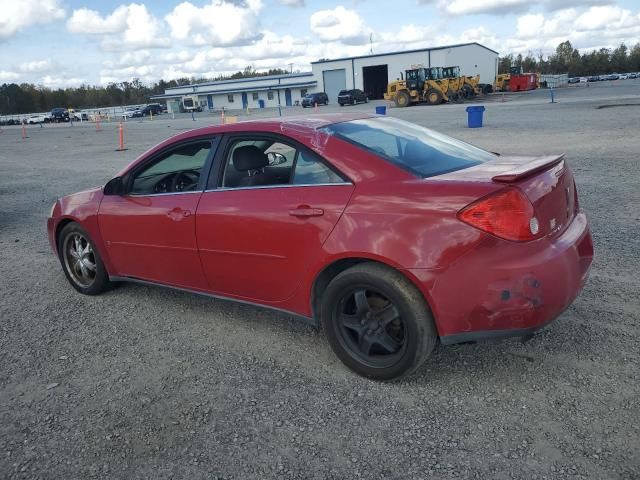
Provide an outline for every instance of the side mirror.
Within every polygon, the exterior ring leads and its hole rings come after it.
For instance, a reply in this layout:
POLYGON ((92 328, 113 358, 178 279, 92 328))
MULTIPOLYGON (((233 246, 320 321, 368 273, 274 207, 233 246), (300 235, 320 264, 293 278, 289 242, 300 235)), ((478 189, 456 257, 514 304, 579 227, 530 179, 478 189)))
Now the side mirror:
POLYGON ((104 195, 122 195, 124 192, 124 183, 122 177, 114 177, 104 186, 103 191, 104 195))

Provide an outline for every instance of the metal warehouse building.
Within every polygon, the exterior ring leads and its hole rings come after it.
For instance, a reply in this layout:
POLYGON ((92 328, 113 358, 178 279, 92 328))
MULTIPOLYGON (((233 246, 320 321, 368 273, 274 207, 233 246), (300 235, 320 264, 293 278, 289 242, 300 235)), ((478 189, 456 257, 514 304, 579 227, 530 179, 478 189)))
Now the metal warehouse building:
POLYGON ((429 67, 459 66, 463 75, 474 76, 479 74, 481 83, 493 83, 498 70, 498 52, 477 43, 469 43, 400 52, 396 52, 318 61, 312 63, 313 74, 318 83, 317 90, 326 92, 331 102, 336 102, 339 90, 356 88, 365 91, 371 99, 381 99, 389 82, 400 78, 400 73, 414 65, 429 67))
POLYGON ((481 83, 493 84, 498 70, 498 52, 476 42, 439 47, 334 59, 322 59, 311 64, 311 72, 201 83, 166 89, 165 94, 150 97, 155 100, 166 100, 169 111, 180 111, 184 100, 188 98, 206 110, 260 108, 297 105, 301 98, 308 93, 325 91, 331 103, 336 103, 339 90, 356 88, 365 91, 371 99, 382 99, 388 83, 400 78, 401 73, 413 66, 438 67, 459 66, 463 75, 474 76, 479 74, 481 83))
POLYGON ((312 72, 301 73, 209 82, 182 86, 166 89, 164 95, 153 96, 151 100, 166 100, 169 113, 181 111, 180 105, 185 97, 193 98, 205 110, 216 110, 224 108, 229 110, 250 108, 251 109, 284 106, 292 106, 309 92, 317 90, 317 83, 312 72))

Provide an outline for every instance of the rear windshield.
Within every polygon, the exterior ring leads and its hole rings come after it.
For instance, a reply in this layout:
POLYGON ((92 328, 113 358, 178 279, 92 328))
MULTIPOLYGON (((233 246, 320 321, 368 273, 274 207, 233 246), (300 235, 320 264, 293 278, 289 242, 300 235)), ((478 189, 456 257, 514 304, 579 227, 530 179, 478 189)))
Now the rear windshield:
POLYGON ((345 90, 341 90, 339 93, 339 95, 345 95, 349 94, 349 91, 345 90))
POLYGON ((377 117, 332 124, 323 129, 329 133, 365 149, 395 164, 419 177, 429 177, 467 168, 495 159, 496 155, 466 143, 423 127, 391 117, 377 117))

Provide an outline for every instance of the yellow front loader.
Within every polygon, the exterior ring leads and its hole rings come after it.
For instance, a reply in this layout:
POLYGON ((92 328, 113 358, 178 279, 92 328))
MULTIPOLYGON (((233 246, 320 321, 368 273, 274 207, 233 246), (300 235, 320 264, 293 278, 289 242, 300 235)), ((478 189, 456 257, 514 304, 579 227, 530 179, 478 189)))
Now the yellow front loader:
POLYGON ((397 107, 406 107, 412 104, 421 103, 426 103, 434 105, 449 101, 449 80, 441 78, 438 67, 430 68, 419 67, 405 71, 405 78, 397 80, 388 84, 384 98, 389 101, 393 101, 397 107))

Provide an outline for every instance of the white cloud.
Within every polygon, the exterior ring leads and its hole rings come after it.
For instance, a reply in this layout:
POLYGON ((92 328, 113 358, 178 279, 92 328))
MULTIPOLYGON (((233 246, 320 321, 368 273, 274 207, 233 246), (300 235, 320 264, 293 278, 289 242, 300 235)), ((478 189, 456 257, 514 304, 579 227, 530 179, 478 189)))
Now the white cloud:
POLYGON ((413 24, 403 25, 397 32, 392 33, 388 32, 382 33, 382 40, 386 43, 390 42, 396 44, 408 44, 430 40, 433 36, 436 30, 433 26, 417 26, 413 24))
MULTIPOLYGON (((528 11, 534 7, 540 6, 549 11, 561 10, 576 7, 586 7, 598 5, 606 5, 614 3, 614 0, 541 0, 537 2, 533 2, 529 0, 485 0, 481 1, 473 0, 437 0, 437 5, 440 10, 448 14, 456 16, 484 14, 493 15, 503 15, 523 13, 528 11)), ((423 1, 418 0, 422 3, 435 3, 435 0, 423 1)))
POLYGON ((12 81, 17 79, 21 76, 17 73, 12 71, 3 70, 0 70, 0 82, 12 81))
POLYGON ((74 11, 67 23, 67 30, 73 33, 104 35, 100 46, 105 50, 112 51, 119 51, 140 48, 168 47, 170 43, 168 39, 163 36, 163 28, 161 22, 151 14, 145 5, 133 3, 119 6, 110 14, 103 17, 96 11, 83 8, 74 11))
POLYGON ((86 83, 85 79, 79 78, 72 78, 64 76, 56 76, 46 75, 38 83, 46 87, 55 88, 78 87, 86 83))
POLYGON ((294 7, 304 7, 305 5, 305 0, 278 0, 280 4, 287 6, 294 7))
POLYGON ((198 7, 189 2, 183 2, 176 6, 172 12, 165 16, 173 38, 182 41, 187 41, 195 45, 210 45, 214 46, 237 45, 245 44, 260 37, 259 26, 259 14, 262 8, 262 0, 248 0, 242 3, 222 0, 212 0, 211 3, 198 7))
POLYGON ((127 25, 127 19, 129 15, 129 6, 122 5, 117 8, 109 15, 102 17, 97 11, 84 8, 73 11, 72 15, 67 22, 67 30, 72 33, 97 34, 116 33, 124 31, 127 25))
POLYGON ((347 43, 365 42, 368 37, 367 29, 363 20, 355 10, 349 10, 342 6, 338 6, 334 9, 317 11, 310 16, 310 28, 321 40, 328 41, 341 41, 347 43))
POLYGON ((21 63, 18 68, 21 72, 26 73, 40 73, 48 71, 53 68, 53 63, 49 60, 43 60, 37 61, 25 62, 21 63))
POLYGON ((494 14, 504 14, 527 11, 533 3, 529 0, 484 0, 480 1, 476 0, 439 0, 438 7, 452 15, 494 14))
POLYGON ((4 1, 0 9, 0 40, 11 37, 20 31, 33 25, 40 25, 49 23, 64 18, 65 12, 61 6, 59 0, 21 0, 19 1, 4 1))
POLYGON ((566 9, 557 11, 547 16, 541 13, 521 15, 517 20, 516 35, 505 42, 509 50, 519 53, 535 50, 540 50, 551 53, 561 41, 570 40, 574 47, 584 50, 588 50, 603 47, 614 48, 624 41, 628 45, 632 45, 640 41, 640 12, 634 15, 631 11, 614 6, 593 6, 581 12, 576 9, 566 9))

